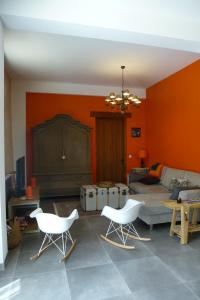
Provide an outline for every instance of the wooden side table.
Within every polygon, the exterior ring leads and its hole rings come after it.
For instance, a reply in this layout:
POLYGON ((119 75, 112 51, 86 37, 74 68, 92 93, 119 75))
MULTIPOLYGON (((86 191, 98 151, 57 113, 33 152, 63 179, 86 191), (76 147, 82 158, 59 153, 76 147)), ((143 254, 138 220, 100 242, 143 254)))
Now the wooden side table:
POLYGON ((188 233, 192 232, 196 232, 200 231, 200 225, 197 224, 197 219, 198 209, 200 209, 200 202, 195 202, 197 203, 184 201, 185 202, 178 203, 174 200, 165 200, 161 202, 164 206, 169 208, 173 210, 172 215, 172 217, 170 229, 170 236, 172 236, 175 234, 180 237, 181 243, 183 245, 188 243, 188 233), (180 225, 176 225, 176 221, 178 212, 179 213, 181 214, 181 223, 180 225), (192 219, 191 225, 189 221, 190 216, 190 210, 192 210, 192 219))
MULTIPOLYGON (((22 208, 26 210, 27 208, 27 210, 31 208, 33 210, 37 208, 39 208, 40 202, 39 188, 34 188, 33 191, 33 197, 32 199, 28 199, 24 196, 25 197, 12 197, 8 202, 8 215, 9 219, 12 219, 14 216, 14 211, 17 207, 17 209, 22 208)), ((25 231, 30 233, 33 232, 38 232, 39 230, 37 226, 28 226, 26 230, 25 231)))
POLYGON ((135 182, 143 178, 148 174, 148 170, 150 169, 146 168, 133 168, 130 172, 127 177, 127 182, 128 184, 132 182, 135 182))

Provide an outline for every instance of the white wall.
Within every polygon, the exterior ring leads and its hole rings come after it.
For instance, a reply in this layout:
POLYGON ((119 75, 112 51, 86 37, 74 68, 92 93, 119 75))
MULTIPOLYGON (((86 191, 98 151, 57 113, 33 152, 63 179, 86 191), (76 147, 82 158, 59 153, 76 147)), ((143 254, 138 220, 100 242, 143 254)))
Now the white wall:
POLYGON ((5 141, 5 146, 4 144, 5 150, 5 176, 13 171, 13 153, 12 148, 13 150, 12 143, 12 126, 11 107, 11 81, 6 71, 4 74, 4 120, 5 120, 4 124, 5 128, 4 126, 5 136, 4 134, 5 141))
MULTIPOLYGON (((119 89, 115 87, 93 86, 67 83, 49 82, 24 81, 22 80, 13 80, 11 84, 12 113, 12 123, 13 145, 13 153, 14 165, 17 158, 25 156, 26 152, 26 92, 35 92, 68 94, 72 94, 89 95, 98 96, 107 95, 111 91, 115 91, 119 89)), ((130 89, 141 98, 146 98, 146 92, 144 89, 132 88, 130 89)))
POLYGON ((3 33, 3 28, 0 20, 0 142, 0 195, 0 269, 4 263, 7 253, 7 242, 6 221, 6 215, 5 194, 5 170, 4 143, 4 54, 3 33))

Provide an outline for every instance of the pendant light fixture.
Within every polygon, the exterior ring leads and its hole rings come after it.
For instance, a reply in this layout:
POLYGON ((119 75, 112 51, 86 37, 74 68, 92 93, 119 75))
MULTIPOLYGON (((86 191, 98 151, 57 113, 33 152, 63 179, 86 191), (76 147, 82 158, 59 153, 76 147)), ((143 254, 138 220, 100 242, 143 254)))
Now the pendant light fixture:
POLYGON ((117 94, 117 96, 114 92, 108 93, 110 94, 106 97, 105 101, 107 105, 111 105, 112 108, 118 107, 120 109, 121 113, 124 113, 127 109, 130 104, 132 104, 136 106, 138 106, 141 104, 141 100, 135 95, 129 92, 129 90, 124 88, 124 74, 125 66, 121 66, 122 74, 122 83, 121 94, 117 94))

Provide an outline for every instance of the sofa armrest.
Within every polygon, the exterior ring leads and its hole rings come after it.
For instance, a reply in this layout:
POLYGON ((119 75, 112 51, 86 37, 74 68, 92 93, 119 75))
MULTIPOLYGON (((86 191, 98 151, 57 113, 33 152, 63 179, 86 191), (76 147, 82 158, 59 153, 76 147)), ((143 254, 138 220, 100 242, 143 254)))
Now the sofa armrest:
POLYGON ((200 189, 196 189, 194 190, 184 190, 180 192, 179 193, 179 198, 181 198, 183 200, 191 200, 198 197, 200 198, 200 189))

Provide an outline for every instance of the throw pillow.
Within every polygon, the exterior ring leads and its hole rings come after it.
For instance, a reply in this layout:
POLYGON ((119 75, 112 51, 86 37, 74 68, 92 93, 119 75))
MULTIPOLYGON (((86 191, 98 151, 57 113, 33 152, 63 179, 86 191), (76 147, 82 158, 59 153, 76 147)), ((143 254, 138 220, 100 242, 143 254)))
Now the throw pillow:
POLYGON ((189 187, 190 183, 188 179, 184 178, 177 178, 179 188, 180 187, 189 187))
POLYGON ((149 175, 147 175, 147 176, 139 180, 139 182, 143 183, 144 184, 150 185, 159 183, 160 179, 157 177, 149 175))
POLYGON ((163 166, 162 164, 158 164, 156 170, 154 170, 150 169, 148 174, 152 176, 160 178, 161 174, 161 173, 163 166))
POLYGON ((157 168, 160 164, 161 163, 157 163, 153 164, 150 168, 150 170, 156 170, 157 168))
POLYGON ((179 188, 178 180, 176 178, 172 178, 169 184, 169 191, 173 192, 178 186, 179 188))
POLYGON ((189 187, 176 187, 173 191, 170 197, 170 199, 175 200, 177 200, 180 192, 184 190, 191 190, 200 189, 200 187, 196 186, 191 187, 193 186, 189 187))

